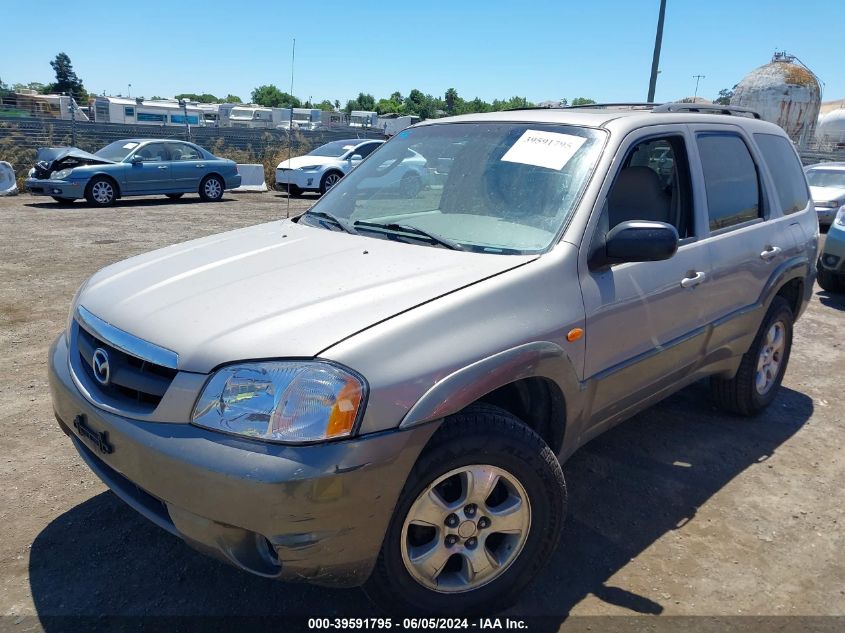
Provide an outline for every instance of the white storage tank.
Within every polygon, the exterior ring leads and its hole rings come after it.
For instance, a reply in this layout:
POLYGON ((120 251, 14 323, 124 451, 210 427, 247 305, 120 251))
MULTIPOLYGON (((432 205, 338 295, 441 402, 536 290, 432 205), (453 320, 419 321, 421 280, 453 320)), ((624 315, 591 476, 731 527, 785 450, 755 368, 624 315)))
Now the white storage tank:
POLYGON ((821 144, 841 144, 845 143, 845 107, 832 110, 820 117, 816 130, 816 140, 821 144))
POLYGON ((736 86, 731 101, 731 105, 746 107, 757 111, 763 119, 775 123, 784 129, 793 141, 802 149, 813 139, 815 125, 818 118, 820 105, 820 86, 817 77, 794 57, 785 53, 775 53, 771 62, 752 71, 736 86))

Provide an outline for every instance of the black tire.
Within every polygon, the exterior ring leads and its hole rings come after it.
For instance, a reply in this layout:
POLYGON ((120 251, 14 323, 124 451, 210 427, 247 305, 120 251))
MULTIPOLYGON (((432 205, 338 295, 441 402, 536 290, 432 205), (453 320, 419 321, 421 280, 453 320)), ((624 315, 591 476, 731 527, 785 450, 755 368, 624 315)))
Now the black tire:
POLYGON ((107 207, 113 205, 118 196, 117 186, 115 182, 110 178, 103 176, 97 176, 90 181, 86 188, 85 197, 88 203, 93 206, 100 207, 107 207))
POLYGON ((320 193, 324 194, 342 178, 343 174, 337 171, 328 171, 322 178, 320 184, 320 193))
POLYGON ((205 202, 219 202, 223 197, 225 185, 223 181, 219 176, 213 174, 207 176, 201 181, 198 192, 201 199, 205 202))
POLYGON ((165 194, 169 199, 173 200, 177 200, 183 197, 184 193, 168 193, 170 194, 165 194))
POLYGON ((61 205, 69 205, 74 203, 75 199, 55 196, 51 196, 54 201, 61 205))
POLYGON ((843 282, 842 277, 831 271, 826 270, 819 266, 817 270, 817 282, 822 289, 828 292, 842 292, 845 285, 843 282))
MULTIPOLYGON (((434 435, 409 474, 390 523, 374 570, 364 587, 372 601, 389 611, 404 614, 414 613, 456 615, 489 614, 508 607, 551 557, 558 544, 566 512, 566 489, 560 464, 548 445, 520 420, 506 411, 492 405, 478 404, 448 418, 434 435), (530 523, 525 540, 511 562, 484 584, 460 593, 442 593, 426 587, 412 576, 402 558, 403 527, 405 520, 421 493, 440 477, 462 467, 479 464, 500 469, 519 482, 528 499, 530 523)), ((438 543, 444 531, 439 527, 431 542, 438 543)), ((487 534, 495 533, 495 514, 492 523, 487 534)), ((445 573, 452 561, 451 557, 439 574, 445 573)), ((488 547, 486 538, 478 547, 488 547)), ((482 535, 481 526, 475 534, 482 535)), ((462 542, 459 547, 470 544, 462 542)))
POLYGON ((783 297, 775 296, 749 350, 743 355, 738 372, 733 379, 711 378, 711 392, 717 404, 724 409, 743 416, 753 416, 762 412, 775 399, 787 367, 791 349, 794 316, 788 303, 783 297), (773 381, 765 392, 761 393, 757 386, 758 362, 765 345, 767 334, 777 322, 783 325, 784 346, 779 358, 779 364, 773 381))
POLYGON ((297 197, 302 196, 303 190, 297 186, 293 185, 290 185, 285 188, 289 197, 297 197))
POLYGON ((422 180, 418 174, 414 172, 407 172, 402 178, 400 182, 400 190, 403 196, 410 199, 417 197, 422 189, 422 180))

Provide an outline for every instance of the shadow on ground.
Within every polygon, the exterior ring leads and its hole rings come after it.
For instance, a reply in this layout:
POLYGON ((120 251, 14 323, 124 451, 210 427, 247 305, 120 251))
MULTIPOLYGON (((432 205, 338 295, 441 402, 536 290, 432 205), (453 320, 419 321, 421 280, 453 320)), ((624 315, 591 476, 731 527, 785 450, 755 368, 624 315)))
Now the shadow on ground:
MULTIPOLYGON (((588 594, 635 614, 660 614, 665 607, 651 598, 606 583, 610 577, 663 535, 695 519, 697 509, 743 470, 768 458, 804 424, 814 411, 810 397, 784 388, 765 415, 752 420, 730 417, 714 409, 707 398, 706 385, 692 386, 583 447, 564 467, 570 494, 569 515, 560 547, 550 563, 508 614, 516 616, 549 616, 559 623, 588 594)), ((112 615, 353 616, 380 615, 360 590, 333 590, 303 585, 284 584, 251 576, 194 552, 174 537, 152 525, 109 493, 103 493, 61 515, 40 532, 32 546, 29 573, 34 604, 46 630, 63 619, 49 616, 108 614, 112 615)))
POLYGON ((822 290, 822 291, 816 293, 816 296, 821 304, 827 307, 837 309, 841 311, 845 311, 845 293, 835 293, 822 290))
MULTIPOLYGON (((68 203, 61 203, 50 201, 28 203, 23 205, 30 208, 57 211, 63 211, 122 208, 151 207, 200 203, 204 202, 195 194, 186 194, 180 199, 170 199, 165 197, 157 198, 138 198, 130 197, 118 199, 109 207, 93 207, 84 200, 78 200, 68 203)), ((234 198, 224 196, 219 203, 236 202, 234 198)))

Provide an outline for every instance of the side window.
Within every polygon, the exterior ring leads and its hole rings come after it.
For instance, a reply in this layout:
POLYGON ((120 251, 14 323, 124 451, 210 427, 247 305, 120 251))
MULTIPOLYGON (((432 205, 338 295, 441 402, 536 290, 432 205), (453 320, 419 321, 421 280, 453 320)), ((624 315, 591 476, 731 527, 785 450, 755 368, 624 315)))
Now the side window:
POLYGON ((184 143, 171 143, 169 148, 171 155, 171 160, 177 161, 198 160, 202 160, 202 157, 197 150, 193 147, 184 143))
POLYGON ((137 152, 137 155, 143 157, 145 162, 162 162, 171 160, 166 146, 162 143, 149 143, 140 148, 137 152))
POLYGON ((706 133, 698 136, 697 141, 704 177, 710 230, 714 231, 746 222, 762 216, 762 208, 758 173, 754 162, 744 141, 737 135, 725 133, 706 133))
POLYGON ((645 140, 635 145, 630 149, 609 193, 607 201, 608 230, 623 221, 634 220, 661 221, 675 226, 681 239, 694 236, 694 229, 690 174, 685 143, 680 135, 672 135, 645 140))
POLYGON ((802 210, 806 207, 809 201, 809 194, 802 167, 789 140, 778 135, 759 133, 753 135, 774 181, 781 210, 786 215, 802 210))
POLYGON ((363 158, 365 158, 377 148, 378 144, 373 143, 369 143, 361 146, 356 149, 353 153, 359 155, 363 158))

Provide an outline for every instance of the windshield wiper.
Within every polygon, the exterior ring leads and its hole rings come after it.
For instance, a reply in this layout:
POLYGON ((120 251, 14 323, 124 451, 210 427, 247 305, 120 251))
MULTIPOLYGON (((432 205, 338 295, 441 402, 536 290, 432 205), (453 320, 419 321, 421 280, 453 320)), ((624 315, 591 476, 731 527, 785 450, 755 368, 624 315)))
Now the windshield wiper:
POLYGON ((315 211, 309 210, 304 214, 317 217, 322 219, 327 220, 344 231, 351 234, 357 234, 357 232, 353 226, 348 220, 339 217, 329 212, 323 211, 315 211))
POLYGON ((462 251, 466 250, 462 245, 450 239, 414 226, 395 223, 388 223, 386 224, 362 221, 354 222, 354 228, 375 229, 381 231, 393 233, 408 233, 426 238, 435 244, 443 246, 452 250, 462 251))

